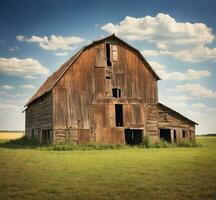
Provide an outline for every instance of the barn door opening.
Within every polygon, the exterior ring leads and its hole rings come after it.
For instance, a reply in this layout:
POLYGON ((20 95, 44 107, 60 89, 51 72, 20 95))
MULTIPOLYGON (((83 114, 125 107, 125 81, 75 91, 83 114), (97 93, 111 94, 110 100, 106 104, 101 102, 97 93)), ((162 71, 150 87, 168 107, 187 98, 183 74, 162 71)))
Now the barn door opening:
POLYGON ((176 131, 175 129, 174 131, 174 143, 176 143, 177 142, 176 131))
POLYGON ((50 143, 52 138, 51 135, 51 130, 42 130, 42 143, 46 144, 50 143))
POLYGON ((171 143, 171 133, 170 129, 160 129, 160 139, 162 139, 170 143, 171 143))
POLYGON ((122 127, 123 125, 123 105, 121 104, 116 104, 115 107, 115 111, 116 125, 118 127, 122 127))
POLYGON ((125 140, 126 144, 131 145, 138 145, 142 143, 143 139, 143 131, 138 129, 125 129, 125 140))

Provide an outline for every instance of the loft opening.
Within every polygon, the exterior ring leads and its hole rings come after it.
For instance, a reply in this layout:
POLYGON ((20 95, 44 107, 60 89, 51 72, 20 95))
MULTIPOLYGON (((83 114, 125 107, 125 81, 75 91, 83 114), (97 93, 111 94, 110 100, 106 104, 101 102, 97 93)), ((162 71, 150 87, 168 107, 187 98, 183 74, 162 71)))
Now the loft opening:
POLYGON ((112 97, 117 98, 121 98, 121 89, 117 88, 113 88, 112 91, 112 97))
POLYGON ((115 107, 115 115, 116 123, 116 127, 123 127, 124 123, 123 122, 123 105, 121 104, 116 104, 115 107))
POLYGON ((170 143, 171 143, 171 130, 169 129, 160 129, 160 139, 164 140, 170 143))
POLYGON ((143 139, 143 130, 137 129, 125 129, 125 140, 126 144, 131 145, 138 145, 142 143, 143 139))
POLYGON ((106 43, 106 56, 107 66, 110 67, 112 66, 111 57, 111 52, 110 54, 111 50, 110 52, 111 48, 109 43, 106 43))

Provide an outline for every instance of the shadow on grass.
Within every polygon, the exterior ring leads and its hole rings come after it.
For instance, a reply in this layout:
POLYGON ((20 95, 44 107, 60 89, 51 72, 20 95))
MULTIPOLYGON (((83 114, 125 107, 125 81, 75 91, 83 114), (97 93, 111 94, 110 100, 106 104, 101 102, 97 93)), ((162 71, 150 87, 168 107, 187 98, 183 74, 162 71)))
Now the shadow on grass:
POLYGON ((25 136, 23 137, 18 139, 8 140, 4 140, 0 141, 0 148, 17 149, 35 149, 47 146, 47 145, 42 144, 38 144, 37 142, 30 140, 28 140, 25 136))

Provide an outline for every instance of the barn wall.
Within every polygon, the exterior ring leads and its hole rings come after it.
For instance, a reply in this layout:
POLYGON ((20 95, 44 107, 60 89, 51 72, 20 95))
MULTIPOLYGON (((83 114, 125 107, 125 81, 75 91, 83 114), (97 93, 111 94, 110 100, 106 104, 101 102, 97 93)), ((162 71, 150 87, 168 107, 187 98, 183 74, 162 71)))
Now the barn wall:
POLYGON ((174 129, 176 132, 176 142, 190 141, 194 141, 195 139, 195 125, 182 118, 179 117, 170 111, 164 108, 158 107, 158 128, 161 129, 171 129, 171 131, 172 141, 174 138, 173 139, 174 129), (185 131, 185 137, 183 137, 183 131, 185 131))
POLYGON ((26 133, 29 138, 33 137, 32 136, 33 131, 34 132, 34 136, 36 140, 41 141, 41 136, 42 130, 52 130, 53 126, 53 119, 52 110, 53 106, 52 101, 52 95, 50 92, 49 94, 42 97, 38 100, 30 104, 26 110, 26 133))
POLYGON ((89 117, 90 104, 91 104, 94 98, 94 87, 93 83, 94 73, 94 50, 93 48, 83 52, 69 69, 62 77, 53 89, 53 109, 54 117, 53 115, 54 125, 54 136, 56 142, 61 142, 70 141, 82 143, 90 142, 92 140, 93 136, 91 129, 89 117))
POLYGON ((84 143, 95 142, 105 144, 125 144, 125 129, 135 129, 142 130, 144 135, 149 134, 154 142, 160 139, 159 128, 167 128, 171 130, 173 140, 173 131, 175 130, 177 134, 177 139, 179 142, 185 140, 194 140, 195 125, 178 117, 168 110, 157 106, 158 102, 157 76, 149 69, 148 65, 134 49, 129 47, 118 39, 112 38, 101 42, 97 42, 85 49, 63 76, 58 78, 59 80, 52 90, 52 94, 43 97, 38 101, 29 105, 26 111, 26 127, 27 133, 30 137, 33 128, 39 132, 46 129, 52 129, 54 142, 69 142, 84 143), (117 104, 123 105, 123 127, 117 127, 115 119, 116 115, 115 106, 117 104), (110 43, 110 59, 112 66, 107 66, 106 49, 106 43, 110 43), (112 95, 112 88, 121 89, 121 97, 115 98, 112 95), (183 131, 187 131, 187 138, 182 138, 183 131), (166 121, 163 115, 167 114, 166 121))
MULTIPOLYGON (((129 128, 134 129, 142 129, 144 135, 149 129, 152 137, 158 139, 157 118, 157 113, 154 117, 154 124, 151 120, 152 114, 147 118, 148 114, 147 104, 156 105, 158 101, 158 97, 157 80, 145 65, 138 54, 130 48, 117 40, 109 40, 105 42, 111 43, 111 49, 113 45, 117 45, 117 56, 112 62, 112 67, 106 66, 106 58, 105 43, 97 46, 95 67, 94 77, 95 91, 94 108, 94 127, 97 143, 118 143, 123 144, 125 143, 124 134, 125 129, 129 128), (116 127, 115 120, 115 104, 123 104, 123 111, 124 127, 116 127), (121 89, 121 98, 112 98, 112 88, 117 88, 121 89), (150 124, 157 126, 152 129, 150 128, 150 124), (111 79, 106 79, 107 75, 111 79), (147 124, 147 120, 148 118, 148 126, 147 124)), ((157 112, 157 108, 155 106, 155 112, 157 112)))
POLYGON ((122 98, 132 101, 137 102, 137 101, 148 104, 158 104, 158 94, 157 81, 153 74, 150 71, 143 62, 137 52, 117 40, 107 40, 112 44, 116 44, 117 46, 118 57, 117 60, 112 62, 112 68, 106 66, 105 49, 105 45, 104 43, 95 47, 96 50, 102 54, 97 53, 96 56, 101 56, 101 59, 96 59, 95 66, 95 84, 95 91, 96 99, 99 102, 105 98, 111 96, 111 88, 120 88, 122 91, 122 98), (108 80, 104 77, 109 76, 112 78, 108 80), (97 64, 98 60, 102 60, 97 64))
MULTIPOLYGON (((54 129, 55 141, 73 141, 81 143, 96 141, 98 143, 119 143, 124 144, 124 128, 127 128, 141 129, 145 132, 145 122, 147 114, 146 104, 155 104, 158 102, 157 89, 157 81, 153 74, 147 68, 137 53, 133 50, 117 40, 105 41, 116 45, 115 50, 117 51, 116 58, 112 57, 112 67, 106 66, 106 53, 105 42, 97 44, 86 50, 82 53, 65 74, 53 88, 54 129), (115 104, 123 104, 124 120, 124 127, 116 127, 115 122, 115 104), (112 88, 121 88, 121 98, 112 98, 112 88), (108 75, 111 79, 105 79, 108 75)), ((114 49, 111 45, 111 51, 114 49)))

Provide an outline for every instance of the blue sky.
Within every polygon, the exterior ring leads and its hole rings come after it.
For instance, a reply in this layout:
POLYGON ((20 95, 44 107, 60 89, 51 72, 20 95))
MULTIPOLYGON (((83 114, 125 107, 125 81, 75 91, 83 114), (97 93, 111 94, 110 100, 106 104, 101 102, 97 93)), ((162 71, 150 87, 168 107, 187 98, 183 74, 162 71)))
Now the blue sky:
POLYGON ((186 1, 182 0, 142 1, 99 1, 39 0, 35 1, 31 0, 0 0, 0 7, 0 120, 0 129, 24 129, 24 116, 21 112, 25 104, 47 77, 84 45, 108 35, 114 33, 141 51, 144 56, 163 80, 159 81, 159 94, 161 102, 175 109, 198 123, 197 133, 211 133, 216 131, 216 81, 216 41, 215 37, 216 27, 215 1, 186 1))

